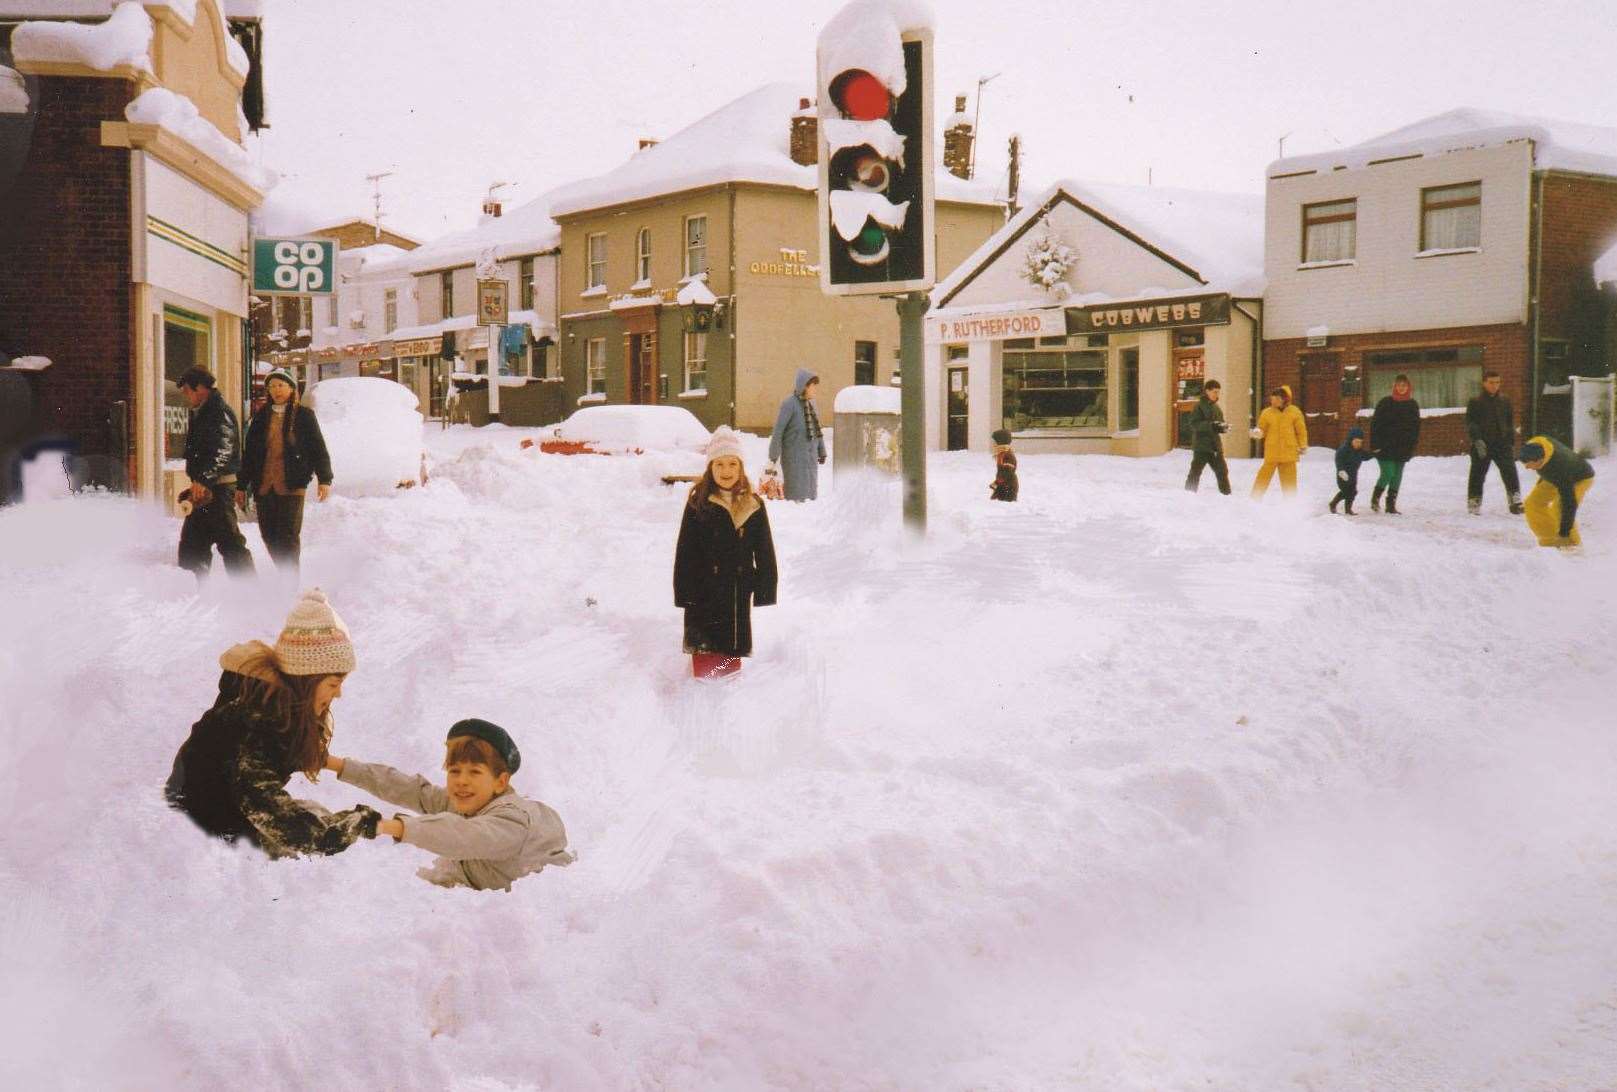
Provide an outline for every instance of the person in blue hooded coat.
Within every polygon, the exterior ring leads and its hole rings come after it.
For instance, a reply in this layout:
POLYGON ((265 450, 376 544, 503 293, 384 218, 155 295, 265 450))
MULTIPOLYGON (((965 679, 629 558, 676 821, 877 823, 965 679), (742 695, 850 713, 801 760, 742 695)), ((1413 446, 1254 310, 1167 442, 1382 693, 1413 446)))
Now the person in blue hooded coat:
POLYGON ((784 498, 795 501, 814 500, 817 496, 817 467, 826 461, 826 450, 819 420, 813 401, 819 382, 818 376, 806 369, 797 370, 793 393, 782 401, 771 436, 767 455, 771 463, 779 466, 784 479, 784 498))

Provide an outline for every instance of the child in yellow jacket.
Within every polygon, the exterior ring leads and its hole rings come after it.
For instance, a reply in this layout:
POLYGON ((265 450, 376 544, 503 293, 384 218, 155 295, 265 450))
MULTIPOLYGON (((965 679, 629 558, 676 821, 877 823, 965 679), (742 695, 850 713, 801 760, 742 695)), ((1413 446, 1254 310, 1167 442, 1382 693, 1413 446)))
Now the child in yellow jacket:
POLYGON ((1283 384, 1269 392, 1269 406, 1262 411, 1252 434, 1254 439, 1262 439, 1264 444, 1263 461, 1250 493, 1254 499, 1260 499, 1265 493, 1272 478, 1278 469, 1283 494, 1290 496, 1296 493, 1296 463, 1307 447, 1307 431, 1302 412, 1291 402, 1291 389, 1283 384))

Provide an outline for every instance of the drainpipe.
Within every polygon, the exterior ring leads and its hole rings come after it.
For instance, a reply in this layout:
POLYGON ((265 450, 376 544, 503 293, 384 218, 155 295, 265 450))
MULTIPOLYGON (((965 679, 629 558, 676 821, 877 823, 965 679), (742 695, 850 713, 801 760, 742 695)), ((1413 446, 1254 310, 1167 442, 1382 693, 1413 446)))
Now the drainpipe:
POLYGON ((728 215, 729 286, 727 316, 728 337, 731 343, 731 393, 729 403, 729 424, 733 429, 736 425, 736 404, 738 393, 738 344, 736 324, 737 281, 736 244, 736 208, 737 190, 735 184, 726 184, 728 215))
MULTIPOLYGON (((1236 301, 1232 299, 1231 306, 1245 317, 1252 326, 1252 336, 1249 367, 1252 378, 1252 385, 1249 394, 1249 430, 1256 423, 1260 393, 1263 389, 1262 374, 1263 358, 1261 354, 1262 330, 1262 322, 1261 315, 1256 317, 1247 311, 1236 301)), ((1248 437, 1249 457, 1253 457, 1252 446, 1254 442, 1248 437)))
POLYGON ((1539 294, 1541 281, 1543 220, 1542 173, 1534 170, 1531 180, 1531 204, 1532 260, 1528 302, 1531 327, 1530 351, 1531 355, 1530 369, 1531 383, 1529 402, 1530 435, 1539 435, 1539 406, 1541 390, 1540 363, 1540 307, 1539 294))

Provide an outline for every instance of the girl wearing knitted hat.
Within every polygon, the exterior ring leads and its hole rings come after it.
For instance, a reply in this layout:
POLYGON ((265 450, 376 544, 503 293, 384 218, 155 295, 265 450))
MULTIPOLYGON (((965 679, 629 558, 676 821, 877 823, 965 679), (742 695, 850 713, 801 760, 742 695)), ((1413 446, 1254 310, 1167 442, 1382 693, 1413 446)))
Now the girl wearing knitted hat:
POLYGON ((750 607, 776 603, 777 569, 767 513, 744 472, 740 436, 728 426, 719 426, 706 448, 708 462, 704 474, 691 490, 684 508, 676 549, 673 578, 675 605, 684 609, 684 651, 692 655, 693 674, 700 679, 733 674, 752 650, 750 607))
POLYGON ((301 405, 292 375, 282 368, 269 373, 265 383, 268 401, 252 418, 247 430, 237 490, 237 504, 244 509, 249 498, 256 497, 259 527, 266 547, 277 566, 295 574, 299 568, 303 511, 306 491, 311 478, 316 479, 318 501, 327 501, 333 477, 329 455, 314 410, 301 405))
POLYGON ((275 858, 304 854, 325 855, 340 853, 360 837, 375 837, 379 814, 364 805, 334 814, 315 803, 293 799, 284 786, 297 771, 313 782, 326 764, 332 729, 330 707, 355 664, 354 649, 346 626, 317 588, 300 597, 273 647, 257 641, 236 645, 219 657, 223 672, 214 704, 195 724, 178 754, 165 793, 171 805, 187 813, 203 830, 231 842, 243 837, 275 858))

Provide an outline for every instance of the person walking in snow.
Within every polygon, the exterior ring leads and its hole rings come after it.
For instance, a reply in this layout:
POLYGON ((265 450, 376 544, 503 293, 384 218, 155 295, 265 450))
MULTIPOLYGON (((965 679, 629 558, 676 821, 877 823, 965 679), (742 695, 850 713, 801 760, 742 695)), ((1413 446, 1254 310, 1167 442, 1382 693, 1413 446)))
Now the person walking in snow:
POLYGON ((1469 400, 1466 409, 1466 425, 1471 447, 1466 509, 1472 514, 1480 513, 1486 477, 1490 464, 1496 467, 1507 494, 1507 503, 1512 514, 1522 514, 1524 510, 1513 452, 1517 435, 1510 400, 1500 394, 1502 380, 1498 370, 1484 371, 1481 392, 1469 400))
POLYGON ((1353 505, 1357 495, 1359 469, 1363 463, 1373 456, 1366 448, 1365 434, 1362 429, 1355 427, 1350 429, 1346 439, 1336 450, 1335 457, 1336 475, 1338 490, 1328 504, 1329 511, 1335 514, 1338 504, 1343 504, 1345 514, 1354 516, 1353 505))
POLYGON ((235 574, 254 573, 253 561, 237 523, 232 497, 241 463, 240 431, 236 416, 216 389, 214 376, 203 367, 191 367, 175 383, 193 411, 184 445, 185 469, 190 483, 179 499, 192 505, 182 524, 177 563, 202 578, 212 568, 212 549, 217 546, 228 571, 235 574))
POLYGON ((767 512, 745 476, 739 433, 722 425, 713 434, 706 450, 708 462, 704 473, 691 490, 683 510, 673 569, 674 601, 684 612, 684 651, 692 656, 693 676, 711 679, 740 670, 740 659, 752 654, 751 607, 776 603, 777 568, 767 512))
POLYGON ((1380 471, 1372 496, 1372 510, 1380 511, 1383 492, 1387 497, 1386 513, 1399 515, 1396 504, 1405 466, 1413 456, 1421 427, 1420 406, 1412 396, 1412 385, 1406 374, 1395 376, 1392 392, 1377 403, 1371 419, 1370 440, 1380 471))
POLYGON ((333 814, 317 804, 293 799, 285 789, 292 774, 301 772, 312 782, 325 767, 332 730, 331 704, 341 695, 343 682, 355 666, 354 649, 347 629, 318 588, 305 593, 293 608, 273 648, 257 640, 236 645, 222 654, 219 692, 211 708, 195 724, 178 753, 165 792, 166 799, 208 833, 231 842, 244 838, 273 858, 338 854, 359 838, 374 838, 381 815, 365 805, 333 814))
POLYGON ((1018 464, 1012 446, 1012 436, 1009 430, 997 429, 991 434, 992 448, 995 460, 996 473, 991 485, 990 499, 999 501, 1016 502, 1019 491, 1018 464))
POLYGON ((1198 491, 1200 478, 1205 467, 1212 466, 1219 490, 1222 495, 1230 495, 1231 491, 1227 465, 1222 448, 1222 436, 1229 429, 1220 406, 1221 384, 1217 379, 1210 379, 1204 386, 1202 395, 1190 415, 1190 423, 1193 457, 1184 488, 1192 493, 1198 491))
POLYGON ((1575 522, 1578 508, 1591 487, 1595 473, 1589 461, 1561 442, 1544 436, 1534 436, 1520 449, 1519 458, 1523 465, 1539 473, 1539 480, 1524 501, 1524 514, 1540 545, 1567 548, 1580 546, 1582 540, 1575 522))
POLYGON ((820 379, 808 369, 797 370, 793 393, 781 403, 770 439, 768 457, 771 465, 765 475, 775 475, 777 466, 784 479, 784 498, 795 501, 814 500, 817 496, 817 467, 826 461, 826 451, 820 423, 813 401, 820 379))
POLYGON ((299 569, 303 512, 306 491, 311 478, 316 479, 318 500, 327 501, 333 477, 329 456, 314 410, 301 404, 292 375, 282 368, 268 374, 265 383, 267 401, 250 420, 236 494, 237 506, 244 509, 249 499, 256 497, 259 527, 265 546, 276 565, 296 576, 299 569))
POLYGON ((1262 499, 1271 480, 1278 470, 1283 494, 1290 496, 1296 493, 1296 463, 1307 448, 1306 424, 1300 410, 1292 403, 1290 386, 1283 385, 1270 390, 1269 405, 1260 414, 1251 437, 1263 440, 1263 460, 1251 490, 1252 499, 1262 499))

